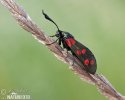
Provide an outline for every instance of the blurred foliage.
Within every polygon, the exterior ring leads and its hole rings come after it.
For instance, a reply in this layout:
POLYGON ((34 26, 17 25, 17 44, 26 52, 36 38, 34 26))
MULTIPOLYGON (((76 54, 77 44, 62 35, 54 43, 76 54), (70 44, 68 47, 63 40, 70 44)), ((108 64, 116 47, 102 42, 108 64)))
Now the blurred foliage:
MULTIPOLYGON (((125 94, 125 89, 123 88, 125 83, 124 75, 125 67, 124 69, 125 63, 125 44, 124 46, 125 40, 125 0, 63 0, 30 0, 30 2, 27 0, 18 0, 17 2, 22 5, 29 14, 34 21, 49 35, 55 34, 56 28, 50 22, 46 21, 41 13, 43 8, 48 15, 52 17, 62 30, 70 32, 75 36, 75 38, 88 47, 92 50, 96 57, 98 66, 97 73, 103 73, 110 81, 116 88, 120 93, 125 94)), ((101 95, 97 92, 96 88, 86 83, 81 81, 78 76, 68 69, 68 65, 65 64, 57 60, 49 51, 49 50, 35 40, 29 33, 25 31, 21 28, 19 26, 4 7, 0 5, 0 58, 0 89, 18 89, 23 88, 29 90, 33 100, 95 100, 106 100, 106 98, 101 95)))

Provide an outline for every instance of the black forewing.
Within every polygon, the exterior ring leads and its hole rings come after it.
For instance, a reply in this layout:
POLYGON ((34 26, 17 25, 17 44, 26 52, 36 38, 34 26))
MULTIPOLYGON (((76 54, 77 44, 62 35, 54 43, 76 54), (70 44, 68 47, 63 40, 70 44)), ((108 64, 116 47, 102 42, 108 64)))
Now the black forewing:
POLYGON ((72 53, 77 57, 87 70, 91 73, 95 73, 97 65, 96 64, 96 60, 92 52, 85 46, 79 42, 75 40, 76 41, 75 44, 70 47, 72 53), (84 61, 85 59, 94 60, 94 65, 88 65, 88 66, 84 64, 84 61), (81 54, 79 55, 77 54, 77 50, 81 50, 82 52, 83 49, 87 49, 86 50, 85 54, 81 54))

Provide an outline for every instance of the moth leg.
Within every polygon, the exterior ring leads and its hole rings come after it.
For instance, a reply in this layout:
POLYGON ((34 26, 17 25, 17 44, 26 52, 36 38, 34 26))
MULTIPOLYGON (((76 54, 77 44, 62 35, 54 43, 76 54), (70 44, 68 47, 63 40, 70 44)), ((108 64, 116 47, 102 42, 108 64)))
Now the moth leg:
POLYGON ((55 37, 56 35, 57 34, 50 36, 51 37, 55 37))
POLYGON ((59 39, 59 38, 54 41, 54 42, 47 44, 45 45, 50 45, 56 43, 59 39))
POLYGON ((61 45, 61 38, 59 38, 58 44, 61 45))

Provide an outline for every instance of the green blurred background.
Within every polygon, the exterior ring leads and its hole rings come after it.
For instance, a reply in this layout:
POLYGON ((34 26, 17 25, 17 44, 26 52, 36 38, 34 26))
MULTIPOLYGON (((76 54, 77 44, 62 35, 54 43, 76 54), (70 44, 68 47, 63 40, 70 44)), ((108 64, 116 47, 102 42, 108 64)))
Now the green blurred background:
MULTIPOLYGON (((43 8, 47 14, 53 18, 62 30, 70 32, 75 36, 75 38, 88 47, 92 50, 96 57, 98 66, 97 73, 101 73, 108 78, 113 85, 120 93, 125 94, 125 78, 123 77, 125 72, 125 44, 124 46, 125 38, 125 0, 29 0, 15 0, 20 4, 21 4, 31 17, 44 31, 50 35, 54 34, 56 30, 55 26, 50 23, 51 22, 46 21, 41 13, 43 8)), ((101 95, 97 91, 96 87, 90 85, 85 82, 81 81, 79 77, 69 70, 67 65, 62 62, 57 60, 49 50, 35 40, 31 35, 31 34, 23 30, 16 22, 12 17, 8 11, 0 4, 0 89, 25 89, 29 90, 32 100, 106 100, 106 98, 101 95)))

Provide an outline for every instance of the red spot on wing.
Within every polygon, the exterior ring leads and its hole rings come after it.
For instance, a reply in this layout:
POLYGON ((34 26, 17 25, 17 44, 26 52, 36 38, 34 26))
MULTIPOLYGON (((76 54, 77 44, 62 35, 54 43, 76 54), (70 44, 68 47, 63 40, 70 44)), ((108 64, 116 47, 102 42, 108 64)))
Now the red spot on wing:
POLYGON ((86 49, 82 49, 82 54, 85 54, 86 53, 86 49))
POLYGON ((66 42, 69 47, 70 47, 75 44, 76 41, 72 38, 68 38, 67 40, 66 38, 66 42))
POLYGON ((89 60, 87 58, 85 61, 84 59, 84 64, 87 65, 89 64, 89 60))
POLYGON ((81 51, 80 50, 76 50, 76 54, 79 55, 81 55, 81 51))
POLYGON ((91 60, 90 63, 92 65, 96 62, 93 60, 91 60))

